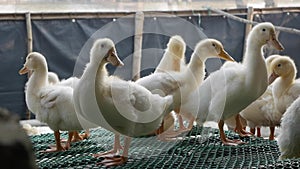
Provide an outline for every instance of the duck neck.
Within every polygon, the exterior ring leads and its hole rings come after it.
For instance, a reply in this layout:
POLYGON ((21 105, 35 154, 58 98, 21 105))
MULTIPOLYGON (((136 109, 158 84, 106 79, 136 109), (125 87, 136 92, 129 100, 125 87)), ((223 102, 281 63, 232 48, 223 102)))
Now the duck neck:
POLYGON ((200 57, 204 55, 202 54, 200 52, 198 57, 197 54, 194 53, 192 56, 190 61, 188 65, 186 70, 185 71, 184 75, 186 79, 193 79, 194 83, 191 83, 191 89, 196 88, 200 85, 204 78, 205 74, 205 64, 206 58, 200 57))
POLYGON ((99 85, 104 86, 102 85, 105 81, 105 77, 106 78, 108 77, 108 73, 106 67, 106 65, 107 63, 100 62, 100 66, 99 64, 96 75, 96 80, 95 82, 98 87, 99 85))
POLYGON ((34 88, 32 89, 38 90, 43 87, 47 85, 48 81, 48 71, 47 66, 45 67, 41 67, 33 71, 33 72, 29 80, 31 84, 30 86, 34 88))
POLYGON ((280 96, 284 95, 285 91, 289 89, 291 85, 293 85, 295 82, 295 71, 291 72, 288 76, 281 77, 280 76, 278 80, 273 83, 275 83, 274 86, 273 95, 274 93, 275 98, 279 98, 280 96))
POLYGON ((245 81, 248 86, 248 88, 251 92, 256 91, 256 96, 260 96, 266 89, 268 85, 268 81, 266 65, 264 58, 262 54, 262 46, 264 45, 257 42, 250 38, 247 43, 247 46, 244 58, 243 59, 243 65, 245 66, 246 70, 245 70, 247 75, 245 81))

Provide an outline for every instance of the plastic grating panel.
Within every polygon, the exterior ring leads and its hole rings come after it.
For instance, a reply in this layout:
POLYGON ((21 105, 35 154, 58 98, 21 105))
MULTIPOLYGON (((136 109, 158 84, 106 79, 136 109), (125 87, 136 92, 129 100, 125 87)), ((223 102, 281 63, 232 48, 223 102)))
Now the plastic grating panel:
MULTIPOLYGON (((251 138, 241 138, 233 132, 226 132, 227 136, 232 139, 241 139, 249 144, 237 146, 223 146, 220 141, 217 129, 201 127, 194 127, 191 131, 180 140, 169 142, 158 141, 155 137, 134 138, 131 143, 129 160, 126 164, 114 168, 165 168, 193 168, 197 169, 202 168, 300 168, 300 159, 280 161, 277 160, 280 154, 276 141, 271 141, 261 138, 249 137, 251 138)), ((103 166, 95 164, 102 159, 93 158, 92 154, 106 151, 112 149, 114 134, 101 128, 91 129, 91 137, 80 142, 72 143, 70 150, 62 152, 50 153, 39 152, 48 148, 49 144, 54 144, 54 134, 45 134, 31 137, 36 155, 38 168, 106 168, 103 166)), ((66 132, 63 132, 61 138, 67 138, 66 132)))

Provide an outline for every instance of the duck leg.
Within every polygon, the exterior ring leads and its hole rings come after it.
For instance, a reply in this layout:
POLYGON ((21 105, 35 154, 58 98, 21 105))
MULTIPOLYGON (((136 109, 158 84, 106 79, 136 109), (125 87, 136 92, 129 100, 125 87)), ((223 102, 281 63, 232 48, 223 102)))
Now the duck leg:
POLYGON ((124 148, 120 145, 120 136, 119 134, 115 134, 114 141, 113 149, 106 152, 97 154, 93 154, 93 156, 97 158, 110 156, 114 156, 118 154, 119 154, 120 150, 124 148))
POLYGON ((80 134, 80 135, 82 139, 86 139, 90 137, 90 131, 87 129, 86 129, 84 134, 80 134))
POLYGON ((56 152, 63 151, 66 149, 61 145, 60 134, 59 130, 55 131, 54 132, 55 140, 56 144, 56 147, 51 147, 51 148, 44 151, 42 152, 56 152))
POLYGON ((253 135, 255 135, 255 131, 256 133, 255 128, 251 128, 250 131, 253 135))
MULTIPOLYGON (((84 140, 82 139, 87 139, 90 135, 90 134, 89 130, 85 130, 85 133, 84 134, 80 134, 78 133, 80 132, 76 131, 71 132, 73 133, 73 136, 71 142, 76 142, 84 140)), ((61 142, 66 142, 69 140, 61 140, 61 142)))
MULTIPOLYGON (((68 131, 68 141, 67 139, 65 149, 68 150, 71 146, 71 142, 75 142, 82 141, 84 139, 86 139, 77 132, 79 131, 68 131)), ((86 134, 85 132, 84 136, 86 134)))
POLYGON ((68 139, 66 143, 65 149, 68 150, 71 146, 71 141, 72 143, 74 136, 75 138, 75 134, 78 132, 76 131, 68 131, 68 139))
POLYGON ((223 127, 224 127, 224 121, 222 120, 220 120, 218 124, 218 125, 220 132, 220 138, 223 144, 226 145, 235 146, 241 144, 245 144, 243 141, 239 140, 231 140, 226 137, 223 127))
POLYGON ((178 113, 180 113, 180 106, 179 108, 175 108, 174 111, 176 113, 178 120, 179 125, 179 129, 175 131, 167 131, 163 133, 160 137, 160 140, 165 141, 169 141, 174 140, 174 138, 185 132, 190 131, 190 129, 189 129, 184 126, 182 116, 178 113))
POLYGON ((257 127, 257 137, 261 137, 261 128, 259 127, 257 127))
POLYGON ((115 166, 121 165, 127 162, 128 158, 128 153, 131 141, 131 138, 129 137, 125 137, 124 143, 124 147, 123 152, 121 156, 120 155, 109 157, 105 157, 105 159, 98 164, 102 164, 106 166, 106 167, 115 166))
POLYGON ((182 116, 179 114, 177 114, 178 116, 179 129, 178 130, 166 133, 165 136, 167 138, 173 138, 173 139, 183 133, 188 132, 193 128, 193 123, 195 119, 194 117, 193 119, 193 117, 189 119, 189 123, 188 127, 186 127, 184 126, 182 116))
POLYGON ((254 135, 250 132, 247 132, 243 127, 240 119, 240 115, 238 113, 235 117, 236 123, 236 129, 235 129, 238 134, 242 137, 249 137, 254 135))
POLYGON ((174 123, 175 121, 173 115, 170 113, 164 117, 162 125, 156 130, 155 134, 158 138, 158 140, 163 141, 169 141, 165 136, 165 134, 174 130, 174 123), (160 132, 157 132, 158 131, 160 132))
POLYGON ((270 128, 270 131, 269 140, 274 140, 275 138, 274 134, 275 130, 275 127, 273 126, 268 127, 270 128))
POLYGON ((160 127, 156 130, 155 131, 155 135, 159 136, 159 138, 164 131, 164 120, 163 120, 160 127))
POLYGON ((73 136, 71 140, 71 142, 76 142, 84 140, 83 139, 79 133, 77 132, 79 131, 72 131, 73 136))

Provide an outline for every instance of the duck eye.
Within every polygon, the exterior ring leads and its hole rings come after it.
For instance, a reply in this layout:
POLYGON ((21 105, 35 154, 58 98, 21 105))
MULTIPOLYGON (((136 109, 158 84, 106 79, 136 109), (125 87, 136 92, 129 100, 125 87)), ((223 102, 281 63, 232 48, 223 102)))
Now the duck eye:
POLYGON ((216 46, 213 42, 212 45, 213 47, 217 47, 216 46))
POLYGON ((261 30, 264 32, 267 30, 264 28, 261 30))
POLYGON ((277 67, 281 67, 281 64, 278 64, 277 67))

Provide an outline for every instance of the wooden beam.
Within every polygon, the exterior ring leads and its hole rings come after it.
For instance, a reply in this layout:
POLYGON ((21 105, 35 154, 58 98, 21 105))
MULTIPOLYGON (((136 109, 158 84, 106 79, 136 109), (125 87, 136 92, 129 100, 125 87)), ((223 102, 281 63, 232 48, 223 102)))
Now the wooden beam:
MULTIPOLYGON (((229 18, 243 23, 255 25, 259 23, 258 22, 252 21, 238 17, 231 14, 218 9, 209 9, 212 10, 214 12, 221 14, 229 18)), ((275 26, 276 30, 286 32, 288 33, 300 35, 300 30, 294 28, 290 28, 279 26, 275 26)))
MULTIPOLYGON (((27 37, 27 52, 28 54, 32 52, 33 48, 33 43, 32 32, 31 19, 31 15, 30 13, 26 13, 25 16, 26 21, 27 37)), ((26 113, 27 119, 31 119, 31 113, 27 108, 27 112, 26 113)), ((28 80, 29 79, 32 73, 30 70, 27 75, 28 80)))
MULTIPOLYGON (((59 19, 81 19, 102 18, 116 18, 129 16, 135 14, 134 12, 106 12, 97 11, 93 12, 31 12, 31 20, 36 20, 59 19)), ((170 17, 171 16, 198 16, 199 14, 202 16, 218 16, 223 15, 218 13, 212 13, 210 8, 202 8, 198 10, 191 10, 169 11, 144 11, 144 17, 150 17, 154 15, 157 17, 162 16, 170 17)), ((267 14, 287 12, 300 12, 300 7, 277 7, 275 8, 254 8, 254 14, 267 14)), ((23 20, 25 19, 24 15, 27 14, 23 12, 1 13, 0 11, 0 20, 23 20)), ((237 8, 235 9, 224 9, 224 11, 233 15, 246 15, 248 8, 237 8)))
POLYGON ((31 14, 30 13, 26 13, 25 16, 26 20, 27 36, 27 49, 28 53, 32 52, 33 48, 33 44, 32 33, 31 18, 31 14))
MULTIPOLYGON (((245 29, 244 44, 243 53, 245 53, 246 47, 246 42, 248 35, 252 28, 252 24, 246 24, 245 29)), ((249 7, 248 9, 247 16, 247 20, 253 21, 253 13, 254 11, 253 7, 249 7)))
POLYGON ((135 28, 134 45, 133 62, 132 76, 132 80, 134 81, 140 78, 140 72, 142 53, 142 41, 143 33, 144 17, 144 13, 142 12, 137 12, 135 16, 135 28))

